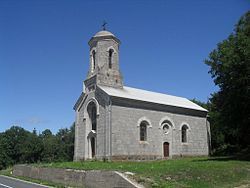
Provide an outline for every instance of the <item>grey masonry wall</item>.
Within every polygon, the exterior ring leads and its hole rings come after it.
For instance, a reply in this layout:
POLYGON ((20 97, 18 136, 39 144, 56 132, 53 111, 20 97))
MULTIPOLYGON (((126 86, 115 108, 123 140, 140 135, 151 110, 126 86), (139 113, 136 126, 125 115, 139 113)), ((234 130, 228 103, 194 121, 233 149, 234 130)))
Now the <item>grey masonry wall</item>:
POLYGON ((209 131, 207 126, 206 112, 195 111, 188 109, 176 108, 169 106, 160 106, 156 104, 148 104, 144 102, 128 100, 129 99, 110 99, 110 97, 97 87, 95 91, 89 92, 82 104, 77 112, 76 125, 75 160, 91 159, 90 152, 90 148, 88 142, 88 135, 91 130, 90 125, 89 118, 86 112, 87 107, 90 101, 96 100, 98 109, 96 139, 96 154, 95 158, 99 159, 126 160, 146 160, 159 159, 163 158, 163 143, 166 142, 170 143, 169 150, 170 157, 177 156, 181 156, 208 155, 208 144, 209 140, 208 135, 209 131), (139 141, 139 125, 144 120, 150 123, 147 129, 147 141, 139 141), (181 128, 183 124, 188 125, 189 128, 187 132, 187 143, 181 143, 181 128), (169 121, 172 125, 166 135, 161 124, 165 120, 169 121))
POLYGON ((170 156, 199 155, 208 155, 208 151, 207 122, 206 117, 189 115, 186 112, 182 114, 172 113, 157 110, 153 110, 135 107, 135 101, 126 100, 126 106, 115 104, 112 107, 112 159, 152 159, 163 158, 163 142, 169 142, 170 146, 170 156), (139 125, 142 120, 147 120, 150 124, 147 129, 147 141, 140 141, 139 132, 139 125), (185 124, 189 126, 187 134, 187 143, 181 143, 181 126, 185 124), (173 125, 168 134, 164 134, 161 124, 165 119, 170 121, 173 125))
POLYGON ((96 154, 95 158, 100 159, 110 159, 110 118, 110 114, 109 97, 100 92, 96 92, 96 90, 89 92, 84 96, 86 96, 79 107, 77 111, 76 119, 75 138, 75 146, 74 159, 77 160, 91 159, 90 152, 90 147, 88 137, 91 131, 91 124, 90 119, 86 111, 89 103, 94 101, 96 105, 98 110, 97 119, 96 142, 96 154))
POLYGON ((169 156, 198 155, 208 155, 209 149, 209 133, 210 135, 209 125, 206 118, 207 112, 165 105, 155 104, 143 101, 136 101, 124 98, 117 98, 110 96, 97 86, 104 85, 118 89, 123 89, 123 79, 119 67, 119 49, 120 41, 111 33, 107 31, 100 31, 89 40, 90 52, 90 67, 87 78, 84 82, 85 87, 74 108, 76 112, 75 129, 75 143, 74 160, 97 159, 110 159, 115 160, 126 159, 130 160, 139 159, 159 159, 163 158, 163 142, 169 142, 169 156), (97 130, 91 130, 91 119, 87 111, 87 107, 92 101, 97 109, 97 130), (142 121, 150 122, 147 128, 147 141, 139 141, 139 126, 142 121), (181 128, 184 124, 188 126, 187 137, 187 143, 181 143, 181 128), (92 157, 90 139, 95 137, 95 156, 92 157), (167 120, 171 125, 167 133, 163 131, 162 123, 167 120), (112 56, 112 68, 109 67, 109 49, 113 49, 114 53, 112 56), (96 65, 93 70, 93 49, 96 52, 95 61, 96 65))
POLYGON ((115 38, 112 36, 104 36, 100 37, 93 37, 90 41, 89 43, 90 47, 90 68, 88 74, 88 78, 90 78, 94 75, 98 76, 97 77, 97 84, 108 85, 108 86, 117 87, 121 88, 123 85, 123 81, 121 73, 119 67, 119 40, 115 38), (109 50, 111 49, 113 50, 112 59, 112 66, 113 67, 109 68, 109 50), (95 51, 96 53, 96 67, 93 71, 93 57, 92 52, 95 51))
POLYGON ((28 165, 15 165, 13 171, 13 175, 17 176, 28 177, 30 178, 44 180, 65 185, 66 187, 71 186, 77 187, 96 188, 115 188, 119 187, 126 188, 138 188, 144 186, 139 185, 135 182, 133 182, 126 177, 122 174, 115 171, 111 171, 91 170, 87 171, 83 170, 66 169, 54 168, 50 168, 36 167, 28 165))

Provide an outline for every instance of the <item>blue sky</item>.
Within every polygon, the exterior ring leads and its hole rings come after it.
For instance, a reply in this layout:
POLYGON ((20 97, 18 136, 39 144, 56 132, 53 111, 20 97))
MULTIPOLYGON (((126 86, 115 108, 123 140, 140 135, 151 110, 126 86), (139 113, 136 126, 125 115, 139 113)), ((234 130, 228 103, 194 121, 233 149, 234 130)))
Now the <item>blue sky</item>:
POLYGON ((60 128, 68 127, 73 123, 75 116, 73 106, 82 90, 82 82, 86 78, 89 62, 89 48, 87 43, 92 36, 101 29, 101 25, 104 19, 108 22, 107 29, 115 34, 122 42, 120 50, 120 64, 124 79, 125 85, 138 88, 180 96, 191 99, 195 98, 206 102, 211 93, 217 90, 208 72, 209 67, 204 64, 204 60, 215 47, 217 43, 225 39, 232 31, 239 18, 250 8, 250 2, 246 0, 182 1, 175 0, 171 1, 167 0, 128 0, 124 1, 100 0, 18 0, 0 0, 0 133, 14 125, 19 125, 28 130, 35 128, 39 131, 49 128, 55 133, 60 128))

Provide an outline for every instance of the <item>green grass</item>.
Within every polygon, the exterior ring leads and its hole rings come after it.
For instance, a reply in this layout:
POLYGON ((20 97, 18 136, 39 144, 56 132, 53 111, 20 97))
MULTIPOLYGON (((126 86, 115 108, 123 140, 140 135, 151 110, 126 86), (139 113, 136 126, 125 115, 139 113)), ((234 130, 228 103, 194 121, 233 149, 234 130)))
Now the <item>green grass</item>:
POLYGON ((10 167, 9 168, 2 170, 0 170, 0 175, 11 176, 12 172, 13 169, 10 167))
POLYGON ((250 188, 250 161, 245 161, 231 160, 228 158, 184 158, 182 159, 168 160, 160 161, 138 162, 125 161, 119 162, 106 162, 96 161, 74 162, 53 163, 47 164, 34 164, 37 166, 75 169, 92 170, 115 170, 123 172, 129 171, 136 174, 132 177, 138 182, 143 184, 147 187, 234 187, 243 185, 250 188))

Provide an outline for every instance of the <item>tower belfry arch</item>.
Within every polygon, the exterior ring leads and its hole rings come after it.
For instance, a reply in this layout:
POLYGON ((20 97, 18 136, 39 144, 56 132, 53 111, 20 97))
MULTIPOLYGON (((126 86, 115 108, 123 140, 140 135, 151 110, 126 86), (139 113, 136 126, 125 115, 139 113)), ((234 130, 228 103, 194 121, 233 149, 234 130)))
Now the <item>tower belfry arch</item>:
POLYGON ((120 71, 119 60, 119 51, 120 41, 115 35, 110 32, 106 30, 106 22, 104 22, 102 26, 103 26, 103 30, 98 32, 92 37, 88 43, 90 48, 90 62, 88 74, 87 78, 84 82, 87 90, 89 91, 94 89, 96 85, 101 85, 118 88, 123 88, 123 80, 122 75, 120 71))

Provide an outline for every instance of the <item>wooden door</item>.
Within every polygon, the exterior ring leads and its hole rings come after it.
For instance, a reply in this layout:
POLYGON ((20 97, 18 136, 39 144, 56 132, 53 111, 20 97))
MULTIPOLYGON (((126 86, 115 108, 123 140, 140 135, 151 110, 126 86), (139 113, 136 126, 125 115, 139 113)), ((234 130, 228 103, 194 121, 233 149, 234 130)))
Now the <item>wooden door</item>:
POLYGON ((169 157, 169 143, 168 142, 164 142, 163 146, 164 156, 165 157, 169 157))

